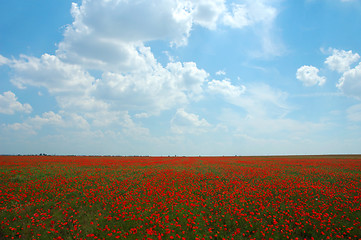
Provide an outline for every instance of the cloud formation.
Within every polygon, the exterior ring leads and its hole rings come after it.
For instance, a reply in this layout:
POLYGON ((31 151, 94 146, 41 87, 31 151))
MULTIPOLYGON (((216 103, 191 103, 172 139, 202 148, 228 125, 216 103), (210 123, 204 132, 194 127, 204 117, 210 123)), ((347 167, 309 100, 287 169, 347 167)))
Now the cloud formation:
POLYGON ((260 58, 267 58, 277 56, 281 56, 285 52, 285 48, 283 44, 281 39, 275 33, 275 29, 274 24, 275 20, 278 15, 278 9, 273 5, 274 1, 254 0, 247 0, 240 3, 231 3, 231 10, 225 12, 223 19, 223 24, 232 28, 241 29, 247 28, 251 28, 257 37, 255 38, 259 41, 262 50, 254 50, 250 53, 253 57, 260 58))
POLYGON ((227 9, 225 4, 225 0, 197 0, 199 1, 194 1, 194 9, 192 13, 192 16, 194 20, 194 23, 207 28, 213 30, 217 28, 217 25, 222 16, 226 11, 227 9))
POLYGON ((210 126, 212 126, 204 119, 200 119, 198 115, 191 113, 186 112, 183 108, 179 108, 171 121, 171 131, 178 134, 187 134, 185 133, 194 134, 200 134, 200 133, 208 131, 210 126))
POLYGON ((351 50, 349 51, 333 49, 332 54, 332 55, 327 58, 325 62, 331 70, 336 71, 340 73, 350 70, 350 66, 354 63, 360 59, 360 58, 359 54, 355 53, 354 55, 351 50))
POLYGON ((318 75, 319 69, 313 66, 302 66, 297 70, 296 77, 299 80, 303 83, 303 85, 308 87, 316 85, 322 86, 326 81, 326 77, 320 76, 318 75))
POLYGON ((264 1, 259 0, 254 1, 246 1, 242 4, 232 3, 232 13, 226 11, 223 21, 224 24, 233 28, 243 28, 247 26, 251 26, 258 23, 267 24, 271 24, 274 20, 277 15, 277 10, 273 7, 264 3, 264 1))
POLYGON ((233 86, 229 79, 225 79, 223 80, 213 80, 209 82, 208 83, 208 89, 213 93, 221 94, 222 95, 227 98, 232 99, 239 97, 239 96, 245 92, 246 88, 245 86, 233 86))
POLYGON ((231 83, 229 79, 225 79, 223 80, 213 80, 208 83, 208 91, 212 94, 219 94, 223 96, 226 101, 230 103, 243 109, 246 113, 248 117, 265 118, 276 118, 284 116, 288 112, 289 108, 286 102, 287 94, 277 89, 275 89, 266 84, 262 83, 255 83, 244 86, 245 85, 236 86, 231 83))
POLYGON ((21 55, 19 59, 10 61, 9 65, 14 71, 14 75, 11 81, 14 85, 23 90, 27 86, 44 87, 51 93, 57 94, 66 93, 75 93, 77 94, 92 85, 94 78, 86 71, 78 65, 69 64, 62 61, 56 56, 47 54, 43 54, 40 58, 32 57, 21 55))
POLYGON ((18 101, 16 96, 13 92, 9 91, 0 94, 0 113, 5 114, 11 115, 16 113, 17 112, 23 112, 28 113, 32 112, 32 108, 30 104, 27 103, 23 104, 18 101))
POLYGON ((223 0, 203 1, 182 1, 160 0, 156 2, 150 2, 145 0, 128 2, 114 0, 84 1, 80 5, 73 3, 71 12, 74 19, 73 23, 67 26, 64 35, 64 40, 60 42, 55 55, 44 54, 39 58, 22 55, 17 59, 9 61, 5 58, 0 59, 2 64, 8 64, 14 72, 11 82, 19 88, 23 89, 28 86, 43 87, 56 98, 60 107, 71 111, 76 106, 85 111, 94 110, 111 111, 110 109, 122 111, 129 110, 140 111, 148 115, 153 115, 174 107, 179 107, 192 101, 196 101, 202 98, 203 86, 209 75, 204 69, 199 69, 195 62, 169 62, 166 66, 162 66, 153 55, 151 48, 145 46, 145 42, 153 40, 163 40, 177 46, 186 45, 193 24, 198 24, 213 30, 219 18, 226 9, 223 0), (89 73, 95 70, 101 73, 101 77, 95 78, 89 73))
POLYGON ((9 60, 9 59, 6 58, 0 54, 0 66, 7 64, 8 64, 9 60))
POLYGON ((336 86, 346 95, 351 96, 357 98, 361 100, 361 61, 356 67, 345 72, 344 72, 337 85, 336 86))
MULTIPOLYGON (((342 73, 342 76, 340 77, 336 86, 344 95, 352 97, 361 100, 361 62, 353 68, 351 68, 352 64, 356 62, 360 59, 360 55, 351 51, 340 50, 336 49, 332 49, 332 55, 326 58, 325 63, 332 71, 337 71, 338 73, 342 73)), ((297 79, 303 82, 305 86, 312 86, 317 84, 321 86, 326 82, 326 78, 318 75, 319 70, 315 67, 311 66, 301 66, 297 71, 296 75, 297 79)))

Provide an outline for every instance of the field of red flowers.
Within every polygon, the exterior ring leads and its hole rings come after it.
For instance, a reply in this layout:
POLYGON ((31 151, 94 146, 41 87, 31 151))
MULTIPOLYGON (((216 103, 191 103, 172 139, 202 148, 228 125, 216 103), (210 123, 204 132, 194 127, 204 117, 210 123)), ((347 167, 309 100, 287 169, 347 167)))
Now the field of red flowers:
POLYGON ((139 239, 337 239, 361 239, 361 156, 245 157, 97 157, 53 156, 0 156, 0 239, 139 239))

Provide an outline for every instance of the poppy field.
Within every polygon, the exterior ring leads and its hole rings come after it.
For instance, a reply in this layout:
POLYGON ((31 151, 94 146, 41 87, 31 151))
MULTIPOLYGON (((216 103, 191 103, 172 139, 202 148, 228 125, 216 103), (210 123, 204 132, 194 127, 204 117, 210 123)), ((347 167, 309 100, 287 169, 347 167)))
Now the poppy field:
POLYGON ((0 239, 178 239, 361 239, 361 156, 348 156, 236 157, 112 157, 68 156, 0 156, 0 239))

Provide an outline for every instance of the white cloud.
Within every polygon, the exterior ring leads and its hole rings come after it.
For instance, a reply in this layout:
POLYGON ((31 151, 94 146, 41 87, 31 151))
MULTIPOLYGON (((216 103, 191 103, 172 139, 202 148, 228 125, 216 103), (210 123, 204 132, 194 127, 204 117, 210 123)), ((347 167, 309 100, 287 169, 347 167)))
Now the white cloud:
POLYGON ((76 32, 72 38, 66 37, 64 41, 59 44, 59 49, 55 52, 59 58, 66 62, 74 64, 79 64, 89 69, 112 71, 136 71, 137 69, 146 67, 147 63, 143 51, 143 44, 139 42, 131 43, 114 40, 109 40, 109 41, 102 39, 100 40, 95 37, 84 35, 76 32))
POLYGON ((28 119, 27 123, 37 129, 39 129, 44 125, 45 125, 64 126, 65 124, 63 119, 61 115, 57 114, 52 111, 50 111, 42 114, 42 116, 36 115, 35 117, 31 118, 28 119))
POLYGON ((354 105, 350 107, 346 110, 347 114, 348 121, 349 120, 355 122, 361 122, 361 104, 356 104, 358 105, 354 105))
POLYGON ((218 20, 219 20, 223 13, 226 11, 225 0, 198 0, 200 1, 195 1, 195 4, 192 16, 194 18, 194 22, 202 26, 213 30, 216 29, 218 20))
POLYGON ((337 85, 336 85, 345 95, 355 97, 359 99, 361 99, 361 63, 359 63, 356 67, 345 72, 344 72, 337 85))
POLYGON ((94 78, 91 76, 79 66, 65 63, 60 60, 57 56, 45 54, 39 58, 22 55, 19 60, 14 60, 8 65, 15 71, 15 75, 10 81, 19 88, 25 88, 27 85, 47 88, 50 93, 78 93, 92 85, 94 78))
MULTIPOLYGON (((9 60, 0 56, 0 64, 7 64, 13 71, 11 82, 20 88, 31 86, 45 88, 56 99, 61 110, 57 114, 51 111, 8 126, 14 130, 26 129, 34 132, 46 126, 64 129, 89 132, 107 129, 119 129, 116 133, 149 137, 149 130, 143 127, 131 118, 127 111, 139 113, 134 115, 139 121, 168 109, 178 109, 171 121, 171 130, 178 134, 193 133, 197 134, 209 131, 211 125, 204 119, 195 114, 186 112, 182 107, 190 102, 200 99, 204 94, 215 93, 221 94, 229 102, 246 110, 250 116, 263 116, 284 111, 283 93, 261 84, 248 87, 233 85, 228 79, 207 81, 209 75, 204 69, 198 68, 195 62, 175 62, 174 57, 169 63, 162 66, 154 56, 150 48, 145 46, 147 41, 158 40, 169 41, 172 46, 186 46, 193 26, 198 25, 214 31, 221 24, 234 28, 252 27, 252 32, 262 28, 257 34, 265 51, 276 53, 272 33, 274 20, 277 15, 277 10, 267 2, 262 0, 252 1, 248 0, 241 4, 232 4, 230 11, 225 5, 225 0, 179 0, 133 1, 111 0, 84 0, 78 5, 73 3, 72 8, 73 22, 65 28, 64 39, 59 44, 55 55, 44 54, 39 58, 22 55, 19 59, 9 60), (93 69, 97 73, 98 79, 92 76, 93 69)), ((216 75, 225 75, 225 72, 218 71, 216 75)))
POLYGON ((204 119, 199 119, 199 116, 195 114, 189 113, 187 113, 183 108, 179 108, 171 121, 171 128, 172 132, 179 134, 184 134, 188 133, 193 134, 197 134, 208 131, 208 130, 211 125, 204 119))
POLYGON ((342 73, 347 71, 350 70, 350 66, 358 60, 359 60, 360 56, 356 53, 354 55, 351 50, 349 51, 333 49, 332 55, 327 58, 325 62, 331 70, 338 71, 336 72, 342 73))
POLYGON ((223 19, 223 24, 230 27, 240 29, 250 27, 253 31, 255 35, 254 39, 260 43, 262 47, 261 50, 251 50, 250 55, 257 58, 267 58, 275 56, 281 56, 286 50, 282 42, 281 38, 277 35, 277 31, 274 25, 275 20, 278 14, 278 9, 272 4, 276 1, 252 0, 245 0, 242 4, 234 3, 231 4, 231 12, 225 12, 223 19))
POLYGON ((196 64, 192 62, 181 63, 176 61, 175 63, 169 63, 164 69, 159 63, 155 63, 151 71, 138 72, 135 74, 123 74, 107 72, 103 74, 102 79, 95 84, 94 93, 98 98, 113 102, 119 109, 129 109, 145 111, 149 114, 157 114, 162 111, 169 109, 180 104, 184 104, 193 99, 198 99, 202 94, 202 86, 209 74, 205 71, 197 68, 196 64))
POLYGON ((313 86, 317 84, 320 86, 322 86, 326 81, 326 77, 322 77, 318 75, 319 70, 316 67, 312 66, 302 66, 297 70, 296 77, 299 80, 306 86, 313 86))
POLYGON ((5 92, 1 95, 0 93, 0 113, 5 114, 13 115, 15 112, 22 112, 29 113, 32 111, 32 107, 27 103, 23 104, 17 101, 17 97, 16 96, 13 92, 9 91, 5 92))
POLYGON ((110 111, 106 109, 102 110, 100 110, 92 112, 89 112, 85 113, 86 118, 90 119, 93 126, 98 127, 107 127, 110 125, 118 125, 121 121, 121 119, 124 114, 124 112, 116 111, 110 111))
POLYGON ((224 16, 223 20, 224 24, 230 26, 234 28, 242 28, 251 24, 251 20, 248 18, 247 13, 248 15, 248 10, 246 5, 237 4, 233 4, 235 5, 232 5, 232 13, 228 13, 224 16))
MULTIPOLYGON (((192 4, 188 1, 181 1, 161 0, 154 2, 142 0, 134 2, 111 0, 84 0, 81 5, 73 4, 72 13, 74 19, 73 23, 66 28, 63 41, 58 44, 58 49, 55 55, 44 54, 39 58, 23 56, 18 60, 13 60, 9 65, 15 72, 11 82, 20 88, 28 86, 45 87, 57 100, 60 108, 70 110, 79 107, 84 111, 101 111, 101 109, 129 110, 141 111, 151 115, 178 105, 202 98, 203 84, 209 75, 205 70, 197 68, 195 62, 170 62, 165 68, 156 60, 150 48, 143 45, 145 41, 162 39, 170 41, 179 45, 184 44, 188 37, 193 21, 191 16, 196 9, 206 11, 208 7, 210 11, 224 2, 219 0, 208 2, 199 1, 192 4), (91 70, 99 70, 103 78, 96 79, 90 75, 91 70), (203 7, 197 8, 200 3, 203 7)), ((209 19, 209 28, 217 18, 207 18, 206 12, 198 12, 199 24, 205 24, 209 19)))
POLYGON ((286 102, 287 97, 287 93, 277 89, 275 89, 266 84, 262 83, 257 83, 248 85, 244 94, 236 101, 234 101, 234 104, 243 108, 247 111, 248 117, 265 118, 281 118, 285 116, 289 112, 290 108, 286 102))
POLYGON ((9 61, 11 61, 0 54, 0 66, 3 65, 8 64, 9 61))
POLYGON ((91 93, 87 94, 81 95, 83 94, 75 95, 57 95, 56 98, 60 108, 65 109, 69 111, 73 111, 77 112, 82 111, 86 112, 103 111, 109 109, 109 104, 102 100, 89 95, 91 93))
POLYGON ((149 137, 150 135, 149 129, 141 126, 138 124, 134 123, 134 122, 131 118, 127 112, 123 114, 121 125, 123 126, 122 132, 131 137, 136 138, 149 137))
POLYGON ((211 93, 215 93, 220 94, 224 96, 225 100, 234 105, 242 108, 246 113, 248 117, 253 118, 265 117, 269 118, 276 117, 276 118, 281 117, 287 114, 290 108, 286 103, 287 94, 286 93, 276 89, 274 89, 268 85, 263 83, 256 83, 250 84, 246 86, 235 86, 227 79, 221 81, 217 80, 213 80, 208 83, 208 88, 211 93))
MULTIPOLYGON (((134 1, 102 0, 90 0, 82 2, 81 7, 74 3, 72 4, 72 13, 74 20, 73 24, 66 29, 65 35, 65 46, 80 43, 88 37, 94 40, 100 50, 104 50, 103 47, 112 42, 130 43, 143 42, 153 40, 168 40, 173 42, 178 45, 182 45, 186 44, 192 25, 192 17, 191 15, 192 7, 189 1, 173 1, 167 0, 145 1, 146 0, 134 1), (77 37, 83 39, 79 42, 77 37), (102 41, 107 44, 101 44, 102 41)), ((71 49, 61 47, 62 50, 71 51, 71 49)), ((85 55, 82 52, 80 56, 85 55)), ((113 50, 117 51, 118 47, 113 50)), ((116 47, 116 43, 112 46, 116 47)))
POLYGON ((260 23, 263 27, 259 37, 263 46, 263 50, 274 55, 279 55, 281 51, 280 46, 271 34, 274 19, 277 15, 277 9, 262 0, 249 0, 244 4, 232 4, 232 14, 228 10, 225 4, 225 0, 197 0, 193 1, 183 0, 130 1, 108 0, 84 0, 80 6, 74 3, 72 7, 73 23, 66 28, 63 41, 58 45, 57 56, 61 59, 70 63, 81 64, 87 68, 104 70, 113 72, 122 71, 132 71, 143 68, 147 63, 142 51, 145 42, 153 40, 166 40, 177 46, 186 45, 193 25, 197 24, 212 30, 216 29, 218 23, 222 23, 233 28, 242 28, 246 26, 252 26, 260 23))
POLYGON ((207 13, 194 13, 200 4, 205 5, 205 9, 201 7, 205 12, 207 10, 211 11, 223 2, 218 0, 204 2, 200 1, 192 2, 182 0, 178 1, 166 0, 146 1, 90 0, 82 2, 81 7, 74 3, 72 4, 72 13, 74 20, 72 24, 68 26, 64 34, 64 40, 58 45, 57 56, 64 61, 71 63, 80 64, 88 69, 95 69, 103 71, 120 72, 141 71, 150 66, 155 59, 149 49, 144 47, 144 42, 155 40, 164 40, 169 41, 177 46, 186 45, 193 23, 193 14, 197 15, 198 23, 211 28, 218 17, 211 16, 207 21, 207 13))
POLYGON ((20 123, 8 124, 7 127, 12 130, 19 131, 24 131, 31 134, 36 134, 38 130, 39 130, 46 126, 51 126, 57 128, 66 129, 64 128, 73 129, 82 129, 82 130, 91 128, 88 122, 83 116, 75 113, 70 113, 63 111, 56 113, 52 111, 48 112, 44 112, 41 116, 37 115, 35 117, 31 117, 27 118, 24 122, 20 123))
MULTIPOLYGON (((224 0, 214 0, 210 1, 198 0, 193 2, 182 0, 177 1, 167 0, 147 1, 89 0, 83 1, 80 5, 73 3, 72 7, 73 23, 66 28, 63 41, 58 44, 56 55, 43 54, 40 58, 22 56, 17 60, 13 60, 9 65, 14 71, 14 76, 10 81, 21 89, 27 86, 45 87, 56 99, 61 108, 70 110, 79 107, 84 111, 100 111, 105 108, 122 111, 127 110, 140 111, 150 115, 201 99, 205 82, 209 75, 205 70, 199 69, 194 62, 170 62, 164 68, 155 58, 149 47, 145 47, 144 42, 152 40, 164 40, 172 42, 179 46, 186 43, 194 23, 210 29, 215 29, 218 22, 227 11, 224 0), (103 75, 99 80, 90 75, 91 70, 97 70, 103 75)), ((247 1, 244 6, 248 23, 252 25, 259 23, 266 25, 273 20, 276 14, 276 10, 262 1, 247 1)), ((232 5, 237 9, 242 6, 232 5)))
POLYGON ((50 125, 53 129, 57 129, 61 137, 66 136, 74 136, 72 135, 81 133, 86 134, 94 134, 106 132, 110 134, 115 134, 120 132, 132 138, 142 138, 151 136, 148 129, 134 122, 129 115, 127 111, 109 111, 106 110, 89 113, 79 114, 62 111, 55 113, 51 111, 43 113, 41 116, 37 115, 34 117, 30 117, 21 123, 3 124, 3 128, 15 131, 21 131, 28 134, 35 135, 42 129, 50 125), (112 127, 111 130, 106 130, 112 127))
POLYGON ((179 46, 186 45, 192 28, 193 24, 197 24, 210 29, 215 29, 219 19, 226 10, 225 4, 225 0, 199 0, 195 1, 181 0, 162 0, 148 1, 144 0, 134 1, 104 0, 90 0, 84 1, 80 5, 73 3, 71 11, 74 19, 73 23, 67 27, 64 36, 64 40, 58 45, 57 56, 61 59, 70 63, 81 64, 87 68, 96 69, 115 72, 120 71, 132 71, 143 68, 148 63, 142 51, 144 46, 144 42, 155 40, 164 40, 169 41, 173 45, 179 46))
POLYGON ((208 77, 209 75, 205 70, 197 68, 196 63, 192 62, 187 62, 183 63, 183 67, 181 62, 177 62, 175 63, 169 63, 166 68, 166 69, 170 71, 170 72, 178 82, 178 89, 180 89, 188 91, 194 94, 200 94, 202 91, 202 86, 205 81, 208 77))
POLYGON ((50 111, 42 114, 42 116, 36 115, 35 117, 31 117, 25 120, 24 122, 20 123, 7 124, 5 127, 11 130, 17 131, 21 131, 28 134, 32 134, 33 135, 37 133, 37 130, 39 130, 45 126, 50 125, 54 127, 62 127, 62 128, 66 126, 66 123, 60 114, 57 114, 52 111, 50 111))
POLYGON ((14 69, 14 77, 11 79, 12 83, 21 88, 25 88, 27 85, 47 88, 49 92, 55 96, 61 108, 73 109, 80 108, 85 111, 103 110, 111 107, 121 110, 126 110, 130 109, 146 111, 156 114, 179 104, 184 104, 191 100, 198 100, 202 95, 203 89, 202 87, 209 75, 205 70, 197 68, 195 62, 184 62, 186 63, 175 62, 169 63, 164 69, 154 58, 149 48, 143 48, 144 55, 147 60, 147 64, 143 64, 144 68, 140 69, 135 72, 126 74, 110 72, 104 72, 101 79, 95 80, 88 72, 84 70, 78 65, 66 63, 59 59, 57 56, 45 54, 39 58, 23 56, 18 60, 14 60, 8 65, 14 69))
POLYGON ((226 79, 222 80, 213 80, 209 82, 208 83, 208 88, 211 92, 221 94, 225 96, 227 98, 236 98, 240 96, 245 90, 245 86, 235 86, 228 80, 230 79, 226 79))
POLYGON ((229 26, 233 28, 242 28, 259 23, 263 23, 268 24, 272 23, 277 15, 277 9, 269 5, 264 4, 262 0, 253 1, 255 0, 250 0, 245 2, 245 4, 238 4, 232 3, 232 13, 226 13, 223 19, 224 24, 229 26))
POLYGON ((222 70, 220 70, 215 73, 217 76, 226 75, 226 72, 222 70))
POLYGON ((5 125, 4 123, 3 128, 9 129, 15 131, 21 132, 26 134, 35 135, 36 133, 36 132, 32 126, 27 123, 12 123, 14 124, 9 124, 5 125))
POLYGON ((63 114, 65 115, 69 115, 69 124, 73 127, 80 129, 89 129, 90 127, 90 125, 86 119, 82 116, 75 113, 72 113, 68 114, 64 112, 63 114))

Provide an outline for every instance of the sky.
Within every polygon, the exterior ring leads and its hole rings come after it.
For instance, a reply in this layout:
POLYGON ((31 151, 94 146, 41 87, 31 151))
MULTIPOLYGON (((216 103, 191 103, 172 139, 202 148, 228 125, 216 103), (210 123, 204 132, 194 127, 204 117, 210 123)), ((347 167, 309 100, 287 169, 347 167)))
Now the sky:
POLYGON ((61 0, 15 0, 0 2, 0 154, 40 154, 119 155, 257 155, 312 154, 348 154, 361 153, 361 2, 357 0, 164 0, 61 0))

